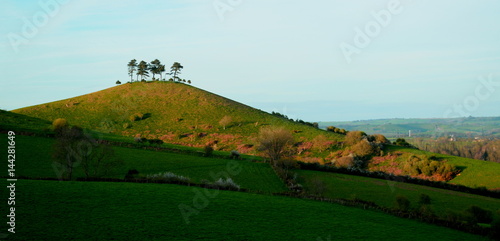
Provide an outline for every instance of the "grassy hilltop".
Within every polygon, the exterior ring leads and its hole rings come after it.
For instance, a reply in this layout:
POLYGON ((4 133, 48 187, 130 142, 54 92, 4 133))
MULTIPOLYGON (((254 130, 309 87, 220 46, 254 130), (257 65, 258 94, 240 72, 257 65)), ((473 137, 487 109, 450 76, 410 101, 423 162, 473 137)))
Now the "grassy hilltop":
POLYGON ((168 143, 180 144, 189 146, 202 147, 207 143, 215 140, 219 141, 219 149, 224 150, 237 149, 241 152, 248 152, 248 146, 253 145, 258 132, 263 126, 272 125, 284 126, 295 133, 297 140, 311 139, 320 134, 326 135, 332 139, 342 139, 341 135, 325 132, 312 127, 292 122, 192 86, 184 84, 171 82, 137 82, 125 84, 86 95, 49 103, 24 108, 12 111, 18 113, 50 121, 60 118, 65 118, 72 124, 96 131, 130 137, 140 136, 150 139, 160 139, 168 143), (231 120, 225 127, 219 123, 225 116, 229 116, 231 120))

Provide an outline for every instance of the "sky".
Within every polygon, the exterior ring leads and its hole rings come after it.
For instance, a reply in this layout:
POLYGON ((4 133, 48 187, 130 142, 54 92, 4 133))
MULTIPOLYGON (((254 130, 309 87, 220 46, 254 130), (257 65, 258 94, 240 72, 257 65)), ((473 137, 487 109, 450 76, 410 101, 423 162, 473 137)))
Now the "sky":
POLYGON ((27 1, 2 0, 0 34, 0 109, 10 110, 73 97, 115 86, 115 81, 128 82, 127 63, 132 59, 151 61, 157 58, 168 67, 178 61, 185 67, 180 77, 192 81, 195 86, 265 111, 275 111, 307 121, 338 121, 392 118, 433 118, 475 116, 500 116, 500 1, 492 0, 475 1, 463 0, 359 0, 355 1, 335 0, 302 1, 296 0, 179 0, 159 1, 53 0, 27 1))

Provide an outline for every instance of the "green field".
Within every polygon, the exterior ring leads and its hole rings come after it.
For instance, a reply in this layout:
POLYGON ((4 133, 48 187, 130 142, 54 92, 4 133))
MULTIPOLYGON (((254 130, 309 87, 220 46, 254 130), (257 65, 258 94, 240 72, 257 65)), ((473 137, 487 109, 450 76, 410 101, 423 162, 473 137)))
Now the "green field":
MULTIPOLYGON (((211 177, 223 172, 228 173, 228 163, 231 162, 231 168, 236 167, 242 171, 237 174, 230 177, 243 188, 268 192, 279 192, 287 190, 283 183, 274 173, 269 164, 263 163, 257 163, 244 160, 240 161, 224 159, 199 157, 199 156, 188 155, 118 147, 114 147, 116 157, 124 161, 124 166, 107 177, 123 178, 129 169, 135 169, 144 174, 155 174, 161 172, 171 172, 189 177, 194 182, 199 183, 203 179, 211 181, 216 181, 211 177)), ((58 178, 56 172, 52 166, 51 151, 54 139, 40 137, 22 136, 16 136, 16 159, 17 175, 35 178, 58 178)), ((73 177, 85 177, 83 171, 77 167, 73 177)), ((6 142, 0 142, 0 149, 6 149, 6 142)), ((0 134, 1 139, 7 140, 7 135, 0 134)))
POLYGON ((500 200, 498 199, 447 190, 406 183, 400 182, 349 175, 305 170, 297 170, 301 181, 304 185, 306 189, 311 189, 315 179, 321 180, 325 184, 326 190, 324 196, 331 198, 340 198, 349 199, 358 198, 362 200, 374 202, 380 206, 389 207, 393 207, 397 196, 400 195, 406 196, 411 202, 414 208, 416 207, 420 194, 426 194, 431 197, 433 210, 439 215, 443 215, 448 210, 460 212, 472 205, 476 205, 492 211, 500 210, 500 200))
MULTIPOLYGON (((8 236, 8 240, 196 240, 355 240, 485 240, 482 237, 410 220, 403 219, 377 212, 320 202, 292 198, 223 191, 203 203, 203 199, 194 199, 197 191, 201 193, 204 189, 166 184, 148 184, 40 181, 21 180, 17 181, 16 211, 16 233, 8 236), (178 209, 180 204, 188 205, 194 208, 198 207, 198 213, 187 217, 188 225, 178 209)), ((6 224, 2 223, 2 230, 6 230, 6 224)), ((2 189, 2 199, 7 194, 2 189)))

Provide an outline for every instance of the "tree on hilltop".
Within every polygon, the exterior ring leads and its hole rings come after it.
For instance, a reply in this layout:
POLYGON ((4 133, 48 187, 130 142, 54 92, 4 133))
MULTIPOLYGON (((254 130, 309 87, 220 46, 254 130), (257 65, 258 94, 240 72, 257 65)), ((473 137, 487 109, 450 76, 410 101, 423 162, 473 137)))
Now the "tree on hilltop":
POLYGON ((147 77, 149 77, 148 69, 149 69, 148 63, 144 61, 141 61, 138 66, 137 75, 140 75, 142 80, 143 78, 144 80, 144 76, 147 77))
POLYGON ((152 61, 151 62, 149 66, 149 69, 153 75, 153 79, 155 79, 155 74, 160 74, 161 72, 160 73, 161 64, 160 60, 156 59, 152 61))
POLYGON ((179 74, 181 74, 181 69, 182 71, 183 67, 179 62, 173 62, 175 63, 171 66, 171 70, 170 74, 173 75, 173 79, 174 81, 177 80, 178 77, 176 76, 179 74))
POLYGON ((136 73, 137 69, 137 61, 138 60, 134 59, 130 61, 127 66, 128 66, 128 73, 131 78, 131 83, 133 80, 133 75, 135 71, 136 73))
POLYGON ((162 74, 166 71, 165 66, 165 65, 160 64, 158 68, 158 72, 160 75, 160 79, 163 80, 163 78, 162 74))

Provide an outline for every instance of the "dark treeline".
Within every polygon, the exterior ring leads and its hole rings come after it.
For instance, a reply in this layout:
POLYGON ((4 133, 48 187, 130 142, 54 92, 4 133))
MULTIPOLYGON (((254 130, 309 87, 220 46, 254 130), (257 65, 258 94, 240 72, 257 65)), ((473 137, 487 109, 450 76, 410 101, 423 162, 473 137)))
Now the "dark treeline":
POLYGON ((319 126, 317 122, 312 122, 314 123, 304 121, 300 119, 293 120, 295 119, 290 118, 287 116, 278 112, 274 112, 274 110, 271 114, 274 116, 288 120, 294 122, 301 124, 307 125, 315 128, 319 128, 319 126))
POLYGON ((500 140, 496 139, 491 140, 485 139, 451 139, 442 137, 436 140, 430 139, 417 138, 411 141, 413 145, 422 150, 443 154, 469 158, 500 163, 500 140))

